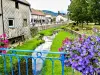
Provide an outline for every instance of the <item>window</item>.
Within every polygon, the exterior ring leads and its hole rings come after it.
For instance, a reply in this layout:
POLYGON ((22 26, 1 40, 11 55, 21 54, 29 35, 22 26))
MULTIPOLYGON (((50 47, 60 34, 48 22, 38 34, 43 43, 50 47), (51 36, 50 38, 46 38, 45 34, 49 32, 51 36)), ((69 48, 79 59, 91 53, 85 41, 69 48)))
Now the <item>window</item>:
POLYGON ((8 19, 9 27, 14 27, 14 19, 8 19))
POLYGON ((23 25, 24 27, 27 26, 27 19, 24 19, 23 21, 23 25))
POLYGON ((16 0, 15 3, 15 8, 19 9, 18 0, 16 0))

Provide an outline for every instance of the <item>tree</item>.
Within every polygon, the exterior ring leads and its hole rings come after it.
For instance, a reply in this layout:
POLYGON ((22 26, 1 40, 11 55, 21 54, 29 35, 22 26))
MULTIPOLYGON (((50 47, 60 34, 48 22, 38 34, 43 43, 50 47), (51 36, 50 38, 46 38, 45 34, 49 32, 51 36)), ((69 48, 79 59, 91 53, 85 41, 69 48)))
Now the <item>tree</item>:
POLYGON ((89 8, 89 14, 90 14, 92 18, 95 23, 95 25, 97 21, 100 25, 100 0, 88 0, 89 5, 88 10, 89 8))
POLYGON ((91 21, 91 16, 88 12, 88 8, 89 4, 87 0, 72 0, 70 6, 68 8, 68 14, 70 18, 71 19, 77 22, 77 24, 80 23, 82 24, 82 28, 83 27, 83 23, 84 21, 87 22, 88 25, 88 21, 91 21))
POLYGON ((79 3, 78 5, 79 0, 78 1, 76 0, 72 0, 70 6, 68 8, 68 14, 71 20, 77 21, 77 25, 79 20, 79 15, 78 15, 80 12, 79 3))
POLYGON ((75 20, 73 21, 77 21, 77 25, 78 23, 82 23, 83 26, 83 22, 89 20, 85 18, 89 17, 86 15, 88 15, 87 12, 87 8, 88 4, 87 4, 86 0, 72 0, 70 6, 68 8, 69 13, 68 11, 70 19, 75 20))

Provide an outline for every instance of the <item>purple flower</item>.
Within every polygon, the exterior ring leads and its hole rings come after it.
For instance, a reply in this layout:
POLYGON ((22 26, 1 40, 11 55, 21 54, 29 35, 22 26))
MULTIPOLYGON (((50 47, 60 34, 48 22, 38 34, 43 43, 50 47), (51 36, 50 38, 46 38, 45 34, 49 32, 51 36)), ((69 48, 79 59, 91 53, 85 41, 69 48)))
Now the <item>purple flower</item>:
POLYGON ((77 62, 73 62, 72 67, 75 68, 78 66, 77 62))
POLYGON ((100 56, 100 52, 98 52, 98 56, 100 56))
POLYGON ((96 36, 96 41, 99 42, 100 41, 100 37, 96 36))
POLYGON ((100 75, 100 72, 98 72, 98 75, 100 75))
POLYGON ((83 40, 82 41, 78 40, 72 41, 69 43, 67 43, 67 46, 65 43, 65 47, 61 47, 66 51, 66 48, 70 49, 69 50, 69 54, 70 58, 66 59, 69 61, 67 62, 65 62, 66 67, 67 66, 70 66, 75 69, 79 71, 84 75, 87 75, 85 74, 89 75, 93 75, 94 72, 98 70, 95 70, 99 67, 98 64, 100 61, 100 60, 98 60, 100 56, 100 50, 99 52, 100 48, 100 37, 96 36, 98 37, 92 36, 87 37, 89 38, 82 38, 83 40), (97 56, 98 54, 98 58, 97 56))
POLYGON ((95 42, 92 41, 91 44, 94 45, 95 45, 95 42))
POLYGON ((80 66, 78 66, 77 69, 78 71, 82 71, 80 70, 84 69, 80 66))
POLYGON ((90 52, 90 55, 93 56, 96 54, 94 52, 90 52))
POLYGON ((100 61, 97 59, 96 59, 92 62, 97 63, 100 61))

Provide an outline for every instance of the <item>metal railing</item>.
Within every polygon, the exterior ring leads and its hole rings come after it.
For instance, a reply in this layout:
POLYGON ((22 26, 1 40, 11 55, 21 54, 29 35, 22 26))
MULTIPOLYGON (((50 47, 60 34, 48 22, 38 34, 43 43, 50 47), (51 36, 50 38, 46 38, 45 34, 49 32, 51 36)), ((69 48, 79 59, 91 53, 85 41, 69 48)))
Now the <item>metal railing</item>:
POLYGON ((14 67, 16 66, 15 64, 17 64, 17 70, 17 72, 18 70, 17 75, 23 75, 21 73, 21 64, 20 64, 22 61, 23 59, 24 61, 25 66, 24 64, 25 68, 25 75, 29 75, 29 64, 28 59, 31 59, 32 61, 32 75, 38 75, 37 72, 38 74, 37 69, 37 62, 40 62, 36 60, 39 59, 41 59, 43 62, 44 63, 46 59, 49 59, 52 63, 52 75, 54 75, 54 62, 55 60, 59 60, 61 62, 62 72, 61 70, 62 74, 60 75, 64 75, 64 63, 65 57, 63 56, 67 53, 61 52, 47 52, 45 51, 39 52, 31 50, 24 50, 10 49, 1 49, 3 50, 7 50, 8 51, 7 54, 0 53, 1 57, 0 55, 0 63, 1 61, 0 66, 0 75, 15 75, 17 74, 13 74, 15 73, 14 67), (62 56, 60 57, 49 57, 46 55, 43 54, 55 54, 53 55, 57 54, 62 56), (35 53, 35 56, 32 55, 32 53, 35 53))

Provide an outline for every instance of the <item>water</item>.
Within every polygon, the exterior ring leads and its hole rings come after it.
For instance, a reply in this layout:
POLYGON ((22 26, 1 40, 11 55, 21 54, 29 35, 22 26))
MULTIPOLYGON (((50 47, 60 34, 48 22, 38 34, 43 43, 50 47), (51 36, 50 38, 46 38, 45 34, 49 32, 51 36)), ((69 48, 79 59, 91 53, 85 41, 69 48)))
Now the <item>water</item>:
MULTIPOLYGON (((55 34, 51 36, 45 36, 44 35, 43 40, 45 40, 45 43, 42 44, 35 49, 35 51, 44 51, 49 52, 50 50, 50 48, 52 44, 53 40, 57 34, 55 34)), ((39 74, 41 72, 43 65, 43 61, 44 63, 45 58, 41 59, 42 58, 37 58, 36 61, 36 72, 39 74)), ((39 53, 38 55, 41 57, 46 57, 48 55, 43 53, 41 53, 43 54, 39 53)), ((37 56, 37 53, 32 53, 33 58, 34 57, 38 57, 37 56)), ((32 67, 34 70, 34 60, 32 60, 32 67)))

